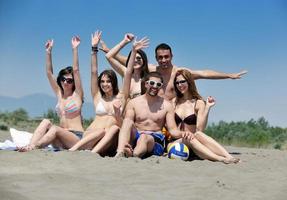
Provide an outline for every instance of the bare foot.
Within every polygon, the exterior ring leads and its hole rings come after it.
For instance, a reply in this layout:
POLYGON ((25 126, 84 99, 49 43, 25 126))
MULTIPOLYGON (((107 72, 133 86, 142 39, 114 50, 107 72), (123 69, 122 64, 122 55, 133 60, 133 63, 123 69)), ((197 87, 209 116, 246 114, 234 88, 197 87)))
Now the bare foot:
POLYGON ((124 152, 117 152, 115 156, 115 158, 120 158, 125 157, 124 152))
POLYGON ((225 158, 222 162, 226 164, 231 164, 231 163, 235 164, 240 162, 240 159, 238 158, 231 157, 229 158, 225 158))
POLYGON ((132 157, 133 155, 133 149, 131 145, 130 144, 126 144, 124 150, 124 156, 127 157, 132 157))
POLYGON ((119 158, 126 157, 126 158, 128 157, 132 157, 133 155, 133 150, 131 145, 130 144, 126 144, 123 150, 124 151, 117 151, 116 156, 115 154, 115 158, 119 158))
POLYGON ((26 152, 36 149, 36 146, 32 144, 28 144, 30 145, 27 145, 23 147, 18 148, 18 152, 26 152))

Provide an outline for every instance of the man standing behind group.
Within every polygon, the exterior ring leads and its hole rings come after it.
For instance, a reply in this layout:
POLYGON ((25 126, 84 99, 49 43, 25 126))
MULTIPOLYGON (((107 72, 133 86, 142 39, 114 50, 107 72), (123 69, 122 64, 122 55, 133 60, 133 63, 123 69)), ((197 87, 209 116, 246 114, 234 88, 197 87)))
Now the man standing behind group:
MULTIPOLYGON (((158 65, 155 65, 149 64, 149 71, 156 71, 160 73, 162 75, 163 79, 163 90, 160 91, 159 95, 164 97, 170 100, 175 97, 175 95, 173 83, 174 78, 177 71, 180 67, 178 67, 172 64, 172 60, 173 56, 172 51, 170 46, 164 43, 163 43, 159 45, 158 45, 155 50, 155 56, 158 63, 158 65)), ((196 70, 186 69, 190 71, 192 75, 194 80, 199 79, 240 79, 243 75, 247 73, 245 70, 238 73, 224 73, 218 72, 211 70, 196 70)))
POLYGON ((172 104, 167 100, 157 95, 163 85, 163 77, 157 72, 150 72, 146 77, 144 82, 145 90, 145 94, 131 100, 126 107, 126 114, 119 136, 119 141, 117 153, 116 157, 127 156, 144 157, 148 155, 162 155, 164 151, 164 143, 165 139, 161 129, 166 125, 168 130, 173 137, 174 138, 181 138, 184 132, 178 130, 174 118, 174 110, 172 104))

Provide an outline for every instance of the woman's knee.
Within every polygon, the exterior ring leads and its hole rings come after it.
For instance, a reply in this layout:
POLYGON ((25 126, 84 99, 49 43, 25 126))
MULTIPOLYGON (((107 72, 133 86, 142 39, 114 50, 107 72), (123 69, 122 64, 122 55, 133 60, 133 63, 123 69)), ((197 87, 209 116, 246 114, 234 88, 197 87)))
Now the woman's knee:
POLYGON ((48 119, 43 119, 41 123, 43 125, 46 127, 47 127, 48 130, 52 125, 52 122, 48 119))
POLYGON ((58 131, 58 127, 54 125, 50 125, 52 126, 50 127, 48 133, 51 134, 56 134, 58 131))

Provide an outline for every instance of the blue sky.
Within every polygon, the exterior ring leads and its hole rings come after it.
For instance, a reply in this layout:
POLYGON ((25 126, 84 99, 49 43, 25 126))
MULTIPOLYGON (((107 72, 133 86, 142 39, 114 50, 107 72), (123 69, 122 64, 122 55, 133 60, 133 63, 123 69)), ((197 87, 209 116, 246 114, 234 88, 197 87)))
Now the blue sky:
MULTIPOLYGON (((237 72, 245 68, 249 73, 240 80, 197 80, 198 89, 203 96, 213 95, 216 99, 217 104, 210 113, 210 122, 216 122, 220 120, 230 121, 247 120, 264 116, 272 125, 277 126, 287 127, 287 92, 285 83, 287 72, 287 2, 282 0, 219 0, 185 1, 181 0, 107 1, 87 0, 83 1, 69 0, 24 0, 0 0, 0 95, 5 96, 19 97, 30 94, 37 93, 53 94, 45 75, 45 55, 44 44, 47 39, 54 38, 53 61, 56 74, 63 66, 72 65, 72 56, 70 40, 73 35, 79 35, 82 40, 79 51, 81 74, 87 101, 91 101, 90 92, 90 34, 97 29, 103 30, 103 39, 110 48, 121 40, 126 32, 131 32, 139 37, 148 36, 150 40, 150 46, 146 51, 150 62, 155 64, 154 53, 154 47, 164 41, 172 46, 174 56, 173 63, 177 65, 197 69, 209 69, 225 72, 237 72)), ((100 71, 110 66, 101 54, 99 58, 100 71)), ((131 49, 128 45, 121 53, 126 54, 131 49)))

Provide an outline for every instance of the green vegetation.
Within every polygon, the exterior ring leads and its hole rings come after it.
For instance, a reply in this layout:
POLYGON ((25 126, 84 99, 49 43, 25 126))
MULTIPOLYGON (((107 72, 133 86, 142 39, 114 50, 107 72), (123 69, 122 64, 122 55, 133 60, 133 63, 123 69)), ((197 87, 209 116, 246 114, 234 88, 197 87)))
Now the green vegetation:
MULTIPOLYGON (((9 127, 14 127, 23 130, 31 132, 33 132, 39 124, 44 118, 49 119, 52 123, 57 124, 59 124, 59 118, 56 112, 52 109, 50 109, 40 117, 30 118, 27 112, 27 111, 22 108, 20 108, 12 112, 1 112, 0 110, 0 130, 6 131, 9 130, 9 127)), ((90 125, 93 120, 92 118, 88 119, 83 119, 83 125, 85 129, 90 125)))
POLYGON ((249 147, 264 148, 287 149, 287 129, 282 128, 278 127, 271 127, 267 121, 262 117, 257 120, 252 119, 247 122, 232 122, 228 123, 221 120, 218 124, 213 124, 207 127, 205 131, 207 134, 223 144, 229 145, 244 146, 249 147))
MULTIPOLYGON (((206 128, 205 133, 209 135, 221 143, 227 145, 240 146, 260 148, 264 148, 287 149, 287 128, 273 127, 269 125, 268 121, 262 117, 257 120, 252 119, 247 122, 231 122, 229 123, 222 121, 216 124, 212 124, 206 128)), ((24 109, 20 108, 12 112, 0 112, 0 130, 7 131, 10 127, 14 127, 26 131, 33 132, 40 122, 45 118, 50 119, 53 123, 58 124, 59 122, 59 118, 54 110, 50 109, 41 117, 33 118, 29 118, 28 113, 24 109)), ((92 123, 93 119, 83 119, 83 125, 85 129, 92 123)))

